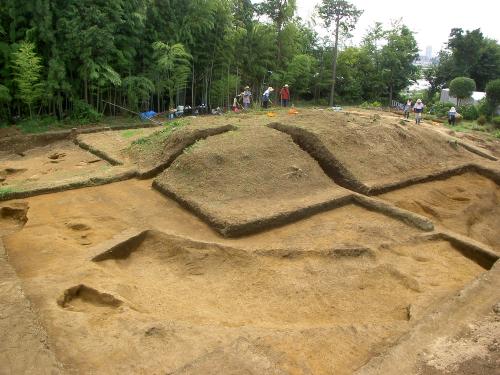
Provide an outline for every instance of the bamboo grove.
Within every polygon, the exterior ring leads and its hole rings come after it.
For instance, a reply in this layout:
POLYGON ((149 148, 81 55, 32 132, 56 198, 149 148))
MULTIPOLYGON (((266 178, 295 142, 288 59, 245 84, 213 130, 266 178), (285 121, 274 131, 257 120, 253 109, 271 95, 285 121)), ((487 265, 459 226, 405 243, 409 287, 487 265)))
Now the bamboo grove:
MULTIPOLYGON (((331 92, 334 37, 318 37, 317 28, 297 16, 295 0, 265 0, 258 2, 245 0, 1 0, 0 5, 0 117, 4 122, 13 117, 50 115, 60 119, 69 116, 83 106, 90 107, 98 113, 113 114, 115 109, 105 102, 114 103, 137 111, 149 109, 162 112, 178 105, 228 106, 243 86, 249 85, 256 99, 267 85, 278 87, 287 82, 292 88, 293 100, 307 100, 326 104, 331 92)), ((387 100, 417 78, 418 70, 414 64, 418 50, 414 35, 404 24, 396 23, 387 31, 378 23, 368 30, 361 45, 347 47, 348 33, 355 26, 355 22, 341 34, 336 72, 335 98, 343 102, 359 102, 369 100, 387 100)), ((346 1, 323 0, 334 5, 346 1)))

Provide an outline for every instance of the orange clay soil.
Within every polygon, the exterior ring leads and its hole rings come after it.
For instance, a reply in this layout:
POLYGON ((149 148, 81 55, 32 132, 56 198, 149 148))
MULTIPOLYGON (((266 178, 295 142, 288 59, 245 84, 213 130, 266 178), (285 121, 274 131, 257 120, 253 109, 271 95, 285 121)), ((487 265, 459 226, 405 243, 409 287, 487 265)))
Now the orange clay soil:
POLYGON ((467 173, 444 180, 419 184, 381 195, 378 197, 392 202, 400 207, 431 218, 434 222, 439 223, 445 227, 484 243, 500 252, 500 187, 492 181, 482 176, 472 173, 467 173))
POLYGON ((349 374, 373 356, 389 347, 434 305, 456 292, 485 270, 459 253, 448 242, 416 240, 417 230, 391 218, 350 205, 310 217, 299 222, 239 239, 224 240, 197 218, 149 187, 148 181, 131 181, 29 198, 28 221, 23 229, 4 238, 10 261, 22 281, 25 292, 36 308, 57 358, 71 373, 227 373, 232 367, 240 370, 235 373, 332 374, 349 374), (153 229, 143 240, 101 261, 92 261, 97 245, 131 227, 153 229))

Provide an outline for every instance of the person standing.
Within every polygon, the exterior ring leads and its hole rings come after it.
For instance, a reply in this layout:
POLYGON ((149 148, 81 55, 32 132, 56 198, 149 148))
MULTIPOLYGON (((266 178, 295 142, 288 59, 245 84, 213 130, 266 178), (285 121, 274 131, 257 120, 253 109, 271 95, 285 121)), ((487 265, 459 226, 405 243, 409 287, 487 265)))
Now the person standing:
POLYGON ((420 124, 424 107, 425 107, 421 99, 418 99, 416 102, 415 106, 414 104, 413 110, 415 113, 416 114, 415 121, 416 124, 420 124))
POLYGON ((245 110, 249 109, 251 102, 252 94, 249 86, 246 86, 244 92, 240 95, 242 95, 243 107, 245 110))
POLYGON ((405 119, 409 119, 409 114, 411 110, 412 106, 412 102, 409 98, 404 106, 404 117, 405 119))
POLYGON ((448 113, 448 121, 449 125, 454 126, 456 121, 456 116, 457 112, 455 107, 451 107, 448 113))
POLYGON ((290 99, 290 95, 289 86, 290 85, 286 84, 281 88, 280 93, 281 104, 283 107, 287 107, 290 99))
POLYGON ((271 87, 267 87, 269 88, 263 93, 262 100, 262 106, 267 109, 269 105, 270 101, 270 94, 275 90, 271 87))

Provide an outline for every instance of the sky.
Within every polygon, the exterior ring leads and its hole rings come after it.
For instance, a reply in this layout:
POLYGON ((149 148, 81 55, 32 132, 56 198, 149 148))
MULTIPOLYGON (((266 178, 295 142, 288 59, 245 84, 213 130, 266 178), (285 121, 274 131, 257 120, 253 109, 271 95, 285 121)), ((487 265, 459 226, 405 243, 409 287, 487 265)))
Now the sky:
MULTIPOLYGON (((452 28, 461 28, 465 30, 471 30, 480 28, 484 36, 500 41, 500 1, 490 0, 476 0, 470 1, 450 0, 393 1, 389 0, 350 0, 357 8, 365 11, 357 23, 356 29, 352 32, 353 36, 352 43, 357 45, 361 40, 367 29, 378 21, 389 27, 391 20, 402 19, 403 23, 416 33, 415 37, 421 51, 425 51, 427 46, 432 46, 433 56, 441 49, 447 41, 452 28)), ((297 0, 298 8, 298 13, 304 20, 308 20, 314 12, 315 5, 322 0, 297 0)))

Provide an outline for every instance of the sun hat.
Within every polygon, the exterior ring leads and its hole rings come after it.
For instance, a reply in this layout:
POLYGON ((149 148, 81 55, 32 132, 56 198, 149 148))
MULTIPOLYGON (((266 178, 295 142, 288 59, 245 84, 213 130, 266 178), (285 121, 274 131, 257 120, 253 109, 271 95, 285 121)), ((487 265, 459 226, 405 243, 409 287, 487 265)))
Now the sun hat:
POLYGON ((245 89, 249 89, 250 87, 249 86, 245 86, 245 89))
POLYGON ((285 84, 284 87, 289 87, 289 85, 287 84, 285 84))
POLYGON ((422 101, 423 100, 419 99, 418 98, 417 103, 421 103, 422 101))

